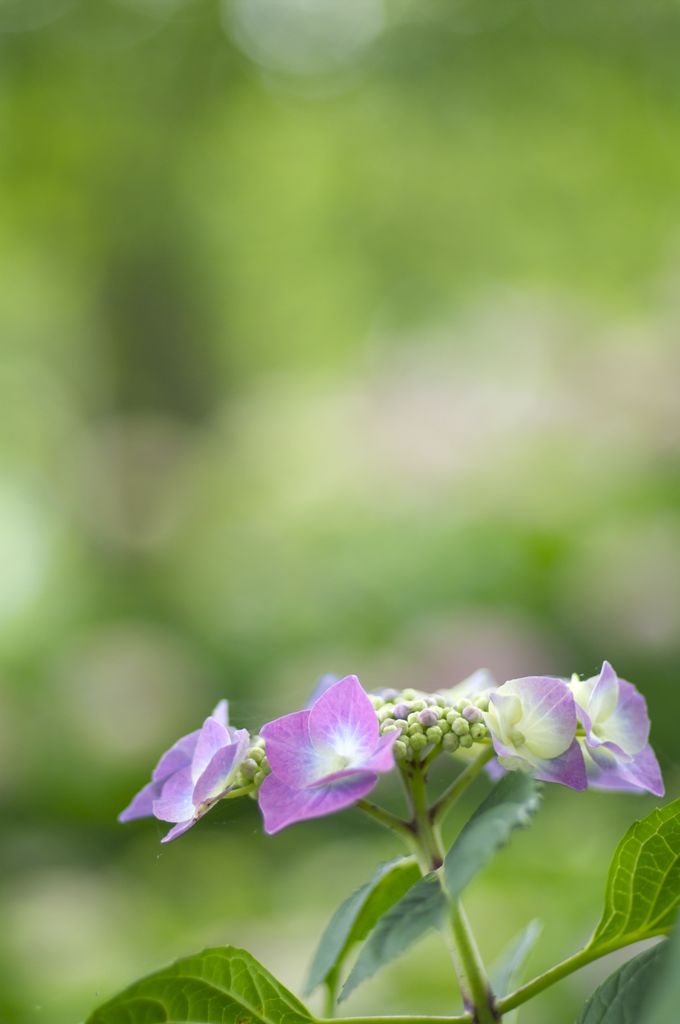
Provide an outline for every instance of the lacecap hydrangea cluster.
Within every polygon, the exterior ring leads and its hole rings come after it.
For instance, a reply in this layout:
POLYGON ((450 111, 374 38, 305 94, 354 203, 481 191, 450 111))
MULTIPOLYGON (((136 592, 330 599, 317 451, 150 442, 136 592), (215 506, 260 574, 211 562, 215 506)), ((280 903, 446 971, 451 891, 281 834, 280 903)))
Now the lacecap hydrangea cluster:
POLYGON ((247 795, 258 800, 267 834, 273 834, 297 822, 337 812, 362 800, 374 788, 381 773, 421 770, 441 753, 460 758, 487 751, 494 756, 487 766, 492 775, 517 770, 581 791, 587 788, 647 792, 662 796, 664 788, 658 763, 649 742, 650 725, 645 700, 632 684, 620 678, 607 661, 598 675, 589 678, 533 676, 510 680, 500 685, 483 669, 456 686, 430 694, 413 689, 366 692, 356 676, 323 678, 305 708, 266 723, 255 736, 229 725, 227 701, 221 701, 199 729, 181 738, 159 759, 150 781, 119 816, 120 822, 150 816, 172 825, 162 842, 174 839, 189 829, 219 801, 247 795))

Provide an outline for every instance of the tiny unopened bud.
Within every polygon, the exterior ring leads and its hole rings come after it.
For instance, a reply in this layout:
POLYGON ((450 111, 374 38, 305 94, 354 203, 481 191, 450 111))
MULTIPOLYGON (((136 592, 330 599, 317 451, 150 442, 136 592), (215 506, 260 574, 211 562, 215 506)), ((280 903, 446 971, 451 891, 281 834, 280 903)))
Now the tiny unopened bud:
POLYGON ((243 762, 240 769, 243 777, 248 780, 252 780, 259 769, 259 764, 252 758, 248 757, 243 762))
POLYGON ((459 713, 455 709, 451 708, 446 712, 445 717, 448 723, 452 726, 455 721, 460 717, 459 713))
POLYGON ((409 724, 408 727, 408 735, 410 736, 424 734, 424 728, 418 720, 414 722, 409 724))
POLYGON ((472 747, 474 741, 468 733, 467 735, 463 735, 459 737, 459 743, 462 748, 468 748, 472 747))
POLYGON ((381 725, 380 731, 382 735, 394 732, 399 732, 401 731, 394 720, 389 719, 381 725))
POLYGON ((474 741, 487 738, 488 734, 488 728, 482 723, 473 723, 470 728, 470 734, 474 741))
POLYGON ((407 719, 412 710, 411 706, 407 702, 400 701, 394 705, 393 714, 396 719, 407 719))
POLYGON ((260 769, 255 774, 252 781, 256 786, 260 786, 266 776, 266 773, 260 769))
POLYGON ((444 750, 449 753, 453 753, 458 750, 460 743, 458 736, 454 732, 450 732, 443 737, 442 744, 444 750))
POLYGON ((412 688, 408 688, 403 691, 401 695, 404 701, 411 701, 416 699, 418 695, 416 690, 412 688))
POLYGON ((476 697, 474 702, 477 707, 483 712, 488 711, 489 705, 489 697, 485 695, 481 695, 476 697))
POLYGON ((391 703, 384 703, 381 707, 377 712, 377 716, 379 721, 383 722, 386 718, 392 718, 393 716, 394 705, 391 703))
POLYGON ((421 724, 426 728, 434 726, 438 723, 439 715, 435 709, 431 708, 425 708, 419 712, 418 717, 421 724))
POLYGON ((463 717, 458 717, 451 725, 452 731, 460 737, 469 734, 470 725, 463 717))
POLYGON ((427 707, 426 701, 422 699, 416 699, 411 702, 411 706, 414 712, 419 712, 423 710, 427 707))
POLYGON ((463 709, 462 714, 465 719, 471 724, 481 722, 483 717, 481 712, 478 708, 471 705, 468 705, 463 709))
POLYGON ((416 724, 420 724, 419 712, 412 712, 407 716, 407 720, 409 725, 416 724))
POLYGON ((248 752, 248 757, 255 761, 259 765, 263 760, 265 756, 265 750, 259 747, 254 747, 256 748, 251 748, 248 752))
POLYGON ((424 733, 420 732, 421 733, 416 733, 410 736, 410 745, 413 751, 417 752, 423 749, 428 743, 424 733))
POLYGON ((264 751, 266 744, 264 738, 258 735, 256 735, 251 737, 250 742, 251 748, 260 748, 264 751))
POLYGON ((395 720, 396 727, 399 727, 402 732, 407 732, 408 728, 408 723, 404 718, 399 718, 395 720))
POLYGON ((393 748, 394 755, 397 760, 407 760, 410 753, 410 746, 402 740, 396 740, 393 745, 392 750, 393 748))
POLYGON ((373 694, 369 694, 368 696, 373 708, 377 711, 382 707, 384 703, 384 699, 377 695, 373 694))
POLYGON ((438 727, 442 730, 442 734, 446 734, 451 731, 451 727, 449 723, 446 718, 441 718, 438 723, 438 727))
POLYGON ((443 736, 441 728, 438 726, 433 726, 428 728, 425 734, 428 742, 436 745, 440 743, 443 736))

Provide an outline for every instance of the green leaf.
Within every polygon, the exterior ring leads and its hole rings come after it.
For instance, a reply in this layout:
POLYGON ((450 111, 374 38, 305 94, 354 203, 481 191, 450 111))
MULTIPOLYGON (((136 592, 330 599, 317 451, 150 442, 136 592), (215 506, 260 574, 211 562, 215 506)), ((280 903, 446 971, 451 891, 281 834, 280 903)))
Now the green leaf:
POLYGON ((181 960, 139 981, 96 1010, 88 1019, 87 1024, 310 1024, 314 1019, 302 1004, 290 993, 246 951, 232 947, 208 949, 201 953, 181 960))
POLYGON ((678 921, 668 942, 664 943, 666 950, 654 981, 654 985, 646 1011, 644 1024, 666 1024, 677 1019, 680 1002, 680 929, 678 921))
POLYGON ((521 979, 521 973, 527 959, 542 931, 542 926, 540 920, 534 919, 511 941, 494 965, 490 973, 494 992, 498 998, 502 998, 518 985, 521 979))
POLYGON ((421 879, 379 920, 362 949, 355 965, 341 993, 340 1000, 344 1000, 357 986, 377 972, 383 966, 404 952, 429 930, 441 927, 447 912, 447 901, 437 875, 433 873, 421 879))
POLYGON ((336 910, 322 936, 311 966, 306 988, 307 995, 325 981, 331 972, 339 970, 353 945, 364 940, 381 917, 403 896, 421 876, 415 857, 402 857, 380 865, 372 879, 353 892, 336 910))
MULTIPOLYGON (((601 984, 585 1005, 578 1018, 576 1024, 647 1024, 648 1019, 644 1011, 649 1002, 659 970, 659 964, 665 952, 665 942, 646 950, 625 963, 601 984)), ((666 1018, 665 1024, 670 1024, 674 1017, 666 1018)))
POLYGON ((672 926, 680 898, 680 799, 654 811, 647 817, 633 824, 621 841, 614 854, 609 870, 603 916, 586 949, 616 948, 643 939, 668 932, 672 926))
POLYGON ((514 828, 527 826, 538 807, 540 799, 540 785, 529 775, 520 771, 512 771, 503 776, 460 833, 446 857, 444 867, 446 885, 452 899, 457 899, 476 874, 486 866, 498 849, 507 843, 514 828))

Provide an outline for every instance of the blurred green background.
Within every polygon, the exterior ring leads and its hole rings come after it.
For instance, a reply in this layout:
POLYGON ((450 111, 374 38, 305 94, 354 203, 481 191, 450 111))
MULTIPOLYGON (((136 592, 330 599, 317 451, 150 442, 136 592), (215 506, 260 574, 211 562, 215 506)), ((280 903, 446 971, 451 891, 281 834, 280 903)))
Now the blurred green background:
MULTIPOLYGON (((100 1000, 144 972, 210 943, 244 944, 298 992, 316 940, 334 906, 396 850, 389 837, 351 811, 265 839, 250 801, 220 807, 189 835, 164 848, 156 822, 119 827, 114 819, 174 737, 195 728, 220 696, 230 697, 234 722, 251 728, 301 704, 322 672, 358 673, 366 686, 448 686, 483 664, 503 678, 530 673, 595 673, 604 656, 647 693, 670 796, 676 794, 680 585, 680 61, 680 3, 669 0, 60 0, 0 0, 0 900, 0 1020, 13 1024, 76 1024, 100 1000)), ((530 974, 575 949, 597 919, 608 857, 627 824, 654 806, 649 799, 568 792, 553 788, 538 818, 475 884, 466 902, 490 960, 531 916, 545 920, 530 974)), ((446 954, 433 937, 351 998, 347 1012, 452 1012, 457 1006, 446 954)), ((520 1024, 568 1024, 611 960, 567 980, 522 1011, 520 1024)))

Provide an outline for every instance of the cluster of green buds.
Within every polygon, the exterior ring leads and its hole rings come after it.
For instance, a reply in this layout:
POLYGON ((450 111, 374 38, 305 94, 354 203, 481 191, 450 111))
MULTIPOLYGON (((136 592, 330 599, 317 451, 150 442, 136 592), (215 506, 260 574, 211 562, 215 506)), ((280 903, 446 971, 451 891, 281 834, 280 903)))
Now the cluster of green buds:
POLYGON ((265 740, 260 736, 252 736, 249 748, 243 761, 240 766, 234 785, 239 788, 253 786, 254 790, 249 794, 254 798, 258 797, 256 791, 266 776, 271 772, 265 753, 265 740))
POLYGON ((381 735, 397 730, 401 733, 393 748, 396 759, 403 762, 419 762, 426 756, 442 751, 452 754, 489 740, 489 733, 484 721, 484 712, 488 710, 488 697, 483 694, 455 700, 455 693, 450 696, 443 693, 430 694, 412 689, 407 689, 392 696, 369 695, 379 721, 381 735))

